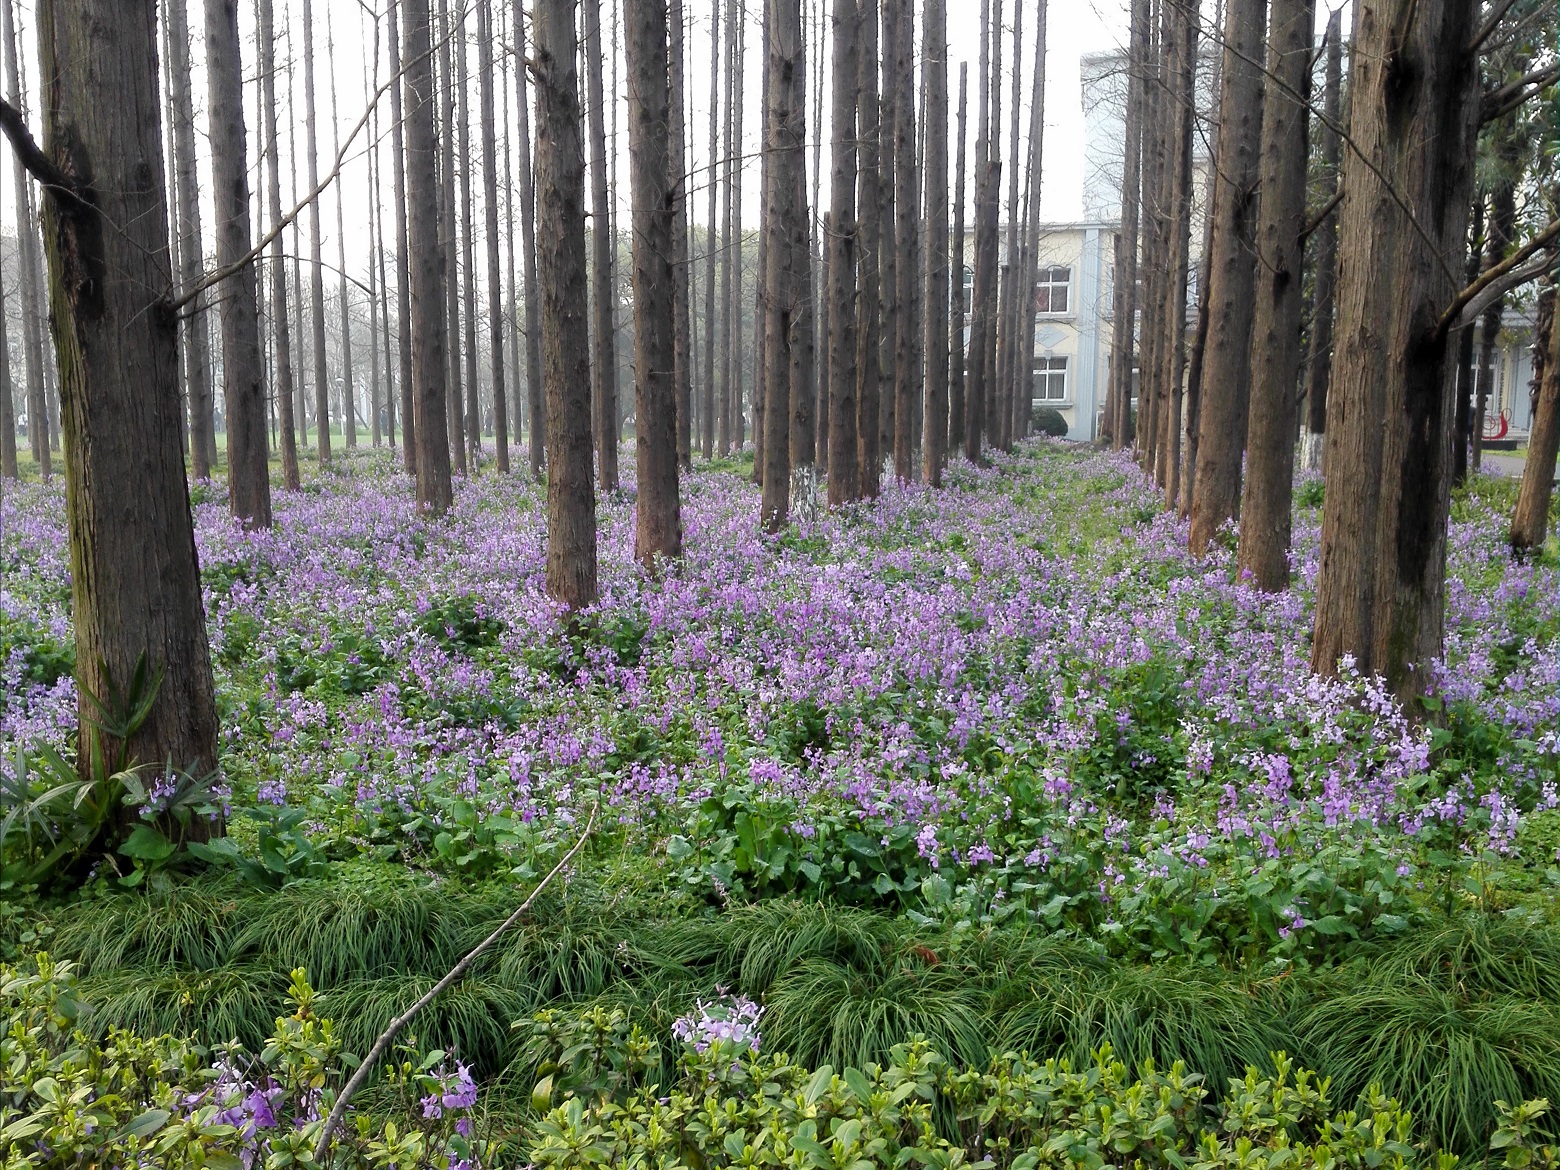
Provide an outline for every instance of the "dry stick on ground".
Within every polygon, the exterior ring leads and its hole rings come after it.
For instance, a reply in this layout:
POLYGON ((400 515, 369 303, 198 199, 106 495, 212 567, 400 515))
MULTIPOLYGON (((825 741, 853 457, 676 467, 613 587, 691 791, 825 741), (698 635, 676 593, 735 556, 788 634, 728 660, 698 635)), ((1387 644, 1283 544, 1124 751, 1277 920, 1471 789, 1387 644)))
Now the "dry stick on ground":
POLYGON ((553 879, 576 855, 590 837, 599 807, 593 807, 585 829, 574 845, 555 865, 516 910, 488 936, 460 960, 441 980, 406 1011, 394 1019, 377 1040, 342 1090, 325 1122, 314 1151, 314 1162, 322 1164, 332 1135, 345 1113, 350 1098, 366 1079, 373 1065, 415 1015, 447 988, 460 979, 480 955, 523 916, 553 879))

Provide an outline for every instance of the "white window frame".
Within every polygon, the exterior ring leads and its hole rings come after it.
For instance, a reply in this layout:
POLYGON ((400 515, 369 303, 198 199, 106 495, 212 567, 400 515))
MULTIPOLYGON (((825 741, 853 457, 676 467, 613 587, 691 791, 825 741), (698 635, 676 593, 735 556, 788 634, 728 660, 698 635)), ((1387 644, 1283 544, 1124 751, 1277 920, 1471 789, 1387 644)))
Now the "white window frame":
POLYGON ((1069 318, 1073 316, 1074 297, 1072 292, 1073 278, 1073 267, 1064 265, 1056 264, 1043 266, 1036 283, 1036 304, 1042 288, 1047 290, 1047 300, 1049 304, 1052 298, 1049 290, 1062 287, 1066 290, 1066 308, 1059 311, 1054 310, 1036 311, 1036 318, 1041 319, 1069 318), (1060 270, 1067 274, 1065 283, 1054 279, 1054 274, 1060 270))
POLYGON ((1036 407, 1062 408, 1072 405, 1070 356, 1047 353, 1043 353, 1034 358, 1035 395, 1032 403, 1036 407), (1061 380, 1061 398, 1050 397, 1052 379, 1059 373, 1061 380))

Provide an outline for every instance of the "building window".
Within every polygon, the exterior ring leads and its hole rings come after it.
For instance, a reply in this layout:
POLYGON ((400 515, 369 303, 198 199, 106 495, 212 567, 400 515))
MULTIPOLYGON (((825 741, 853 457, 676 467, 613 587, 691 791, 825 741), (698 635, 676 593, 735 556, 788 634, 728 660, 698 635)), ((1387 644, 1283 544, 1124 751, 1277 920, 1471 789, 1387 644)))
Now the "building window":
POLYGON ((1044 267, 1039 270, 1036 292, 1036 313, 1042 315, 1061 315, 1069 313, 1071 269, 1064 266, 1044 267))
POLYGON ((973 270, 968 267, 961 267, 962 274, 961 283, 963 311, 967 319, 972 311, 973 283, 973 270))
POLYGON ((1067 382, 1068 357, 1043 356, 1035 359, 1035 396, 1034 401, 1036 405, 1051 405, 1068 402, 1069 398, 1067 382))

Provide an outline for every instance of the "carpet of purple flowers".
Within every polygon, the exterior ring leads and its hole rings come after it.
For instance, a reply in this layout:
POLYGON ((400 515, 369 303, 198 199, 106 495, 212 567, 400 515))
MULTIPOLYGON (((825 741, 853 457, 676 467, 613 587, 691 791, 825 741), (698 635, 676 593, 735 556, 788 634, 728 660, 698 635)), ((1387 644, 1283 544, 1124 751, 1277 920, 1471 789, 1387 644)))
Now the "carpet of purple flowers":
MULTIPOLYGON (((233 844, 218 860, 256 856, 286 878, 357 856, 470 877, 538 873, 599 801, 609 827, 591 851, 612 880, 708 905, 784 893, 874 905, 958 929, 1019 917, 1093 937, 1123 957, 1237 957, 1280 966, 1404 928, 1423 907, 1476 904, 1551 918, 1556 900, 1560 602, 1553 563, 1508 558, 1502 484, 1483 479, 1458 497, 1449 545, 1446 658, 1430 666, 1433 721, 1412 721, 1370 677, 1316 678, 1307 667, 1321 485, 1301 484, 1291 591, 1266 596, 1235 580, 1232 553, 1191 560, 1183 531, 1127 458, 1035 443, 980 470, 958 463, 945 490, 887 487, 881 499, 768 537, 759 532, 756 491, 730 466, 696 470, 682 485, 686 559, 665 580, 647 580, 632 561, 632 492, 600 503, 602 602, 573 627, 543 594, 543 494, 520 477, 470 480, 442 522, 418 519, 408 484, 381 455, 351 459, 277 503, 274 530, 244 534, 229 519, 219 492, 196 486, 197 536, 222 713, 233 844)), ((0 738, 69 747, 75 716, 61 491, 27 484, 4 496, 0 738)))

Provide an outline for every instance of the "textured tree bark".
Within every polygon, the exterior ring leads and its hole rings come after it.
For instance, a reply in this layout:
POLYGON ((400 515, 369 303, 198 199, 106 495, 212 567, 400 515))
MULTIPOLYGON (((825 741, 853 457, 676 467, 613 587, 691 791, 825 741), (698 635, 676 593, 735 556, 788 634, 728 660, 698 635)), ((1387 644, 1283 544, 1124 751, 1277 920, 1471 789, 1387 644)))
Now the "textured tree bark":
POLYGON ((797 104, 801 43, 800 0, 770 0, 767 44, 769 84, 766 101, 765 138, 769 164, 765 194, 764 231, 769 243, 765 276, 764 321, 765 347, 764 377, 765 423, 761 456, 763 463, 761 520, 769 532, 779 531, 787 523, 790 485, 790 437, 793 325, 797 304, 796 257, 806 233, 797 209, 804 134, 803 111, 797 104))
MULTIPOLYGON (((518 169, 523 261, 522 272, 526 327, 527 399, 530 416, 529 451, 531 475, 539 479, 543 472, 546 448, 547 407, 544 402, 544 378, 541 349, 541 296, 537 279, 536 206, 534 182, 534 161, 531 142, 529 109, 526 97, 527 70, 522 68, 517 77, 517 117, 522 161, 518 169)), ((525 61, 524 35, 525 23, 520 0, 514 0, 512 26, 519 59, 525 61)))
POLYGON ((1023 246, 1019 206, 1019 178, 1021 170, 1019 159, 1019 117, 1022 74, 1022 51, 1023 3, 1015 2, 1013 9, 1013 56, 1009 127, 1007 216, 1008 220, 1005 274, 1000 292, 999 370, 996 418, 996 443, 1004 451, 1011 451, 1020 354, 1019 350, 1020 288, 1023 278, 1022 252, 1023 246))
POLYGON ((835 507, 859 498, 857 407, 857 343, 856 266, 858 258, 855 195, 857 180, 857 98, 860 70, 857 35, 862 17, 859 0, 833 0, 833 12, 831 208, 828 227, 830 316, 828 366, 829 392, 828 504, 835 507))
MULTIPOLYGON (((1332 352, 1335 283, 1338 264, 1337 241, 1337 209, 1328 212, 1314 230, 1315 268, 1306 390, 1307 415, 1305 433, 1302 439, 1302 465, 1310 470, 1320 470, 1332 352)), ((1323 175, 1323 199, 1330 200, 1336 192, 1341 161, 1342 9, 1331 12, 1326 33, 1326 59, 1320 141, 1323 175)))
MULTIPOLYGON (((17 217, 18 264, 21 270, 20 282, 23 350, 27 382, 26 396, 30 453, 37 464, 43 481, 49 482, 52 472, 43 352, 39 323, 43 315, 38 278, 38 238, 31 212, 31 193, 25 168, 16 160, 14 170, 17 217)), ((11 104, 26 117, 28 113, 25 91, 21 83, 13 0, 0 0, 0 19, 3 23, 6 86, 11 104)))
MULTIPOLYGON (((170 52, 169 71, 173 109, 170 116, 173 138, 174 178, 179 228, 178 251, 178 276, 180 289, 193 288, 201 278, 204 257, 195 148, 195 119, 191 75, 190 40, 186 0, 168 0, 165 15, 170 52)), ((191 472, 197 480, 209 478, 216 456, 212 393, 212 374, 207 295, 201 293, 191 304, 184 328, 183 352, 189 421, 191 472)))
POLYGON ((453 19, 451 33, 455 47, 455 68, 451 81, 456 89, 458 128, 457 144, 458 158, 462 309, 461 321, 464 332, 464 438, 470 474, 476 475, 481 467, 482 412, 479 397, 476 296, 476 274, 474 228, 473 167, 470 152, 469 76, 465 24, 466 5, 462 0, 453 19))
MULTIPOLYGON (((417 412, 416 380, 413 374, 410 269, 407 214, 406 159, 404 135, 402 85, 398 83, 391 88, 392 171, 396 226, 397 322, 398 361, 401 401, 403 463, 406 473, 416 478, 416 456, 419 449, 415 420, 417 412)), ((403 0, 387 0, 390 66, 395 76, 401 77, 402 58, 398 11, 403 0)), ((518 44, 519 31, 517 26, 517 52, 523 57, 523 44, 518 44)))
POLYGON ((625 0, 632 208, 632 252, 637 476, 635 556, 648 572, 657 572, 660 564, 681 556, 681 526, 678 487, 678 431, 675 341, 673 221, 678 209, 682 166, 669 152, 671 100, 668 78, 668 25, 666 0, 625 0))
POLYGON ((1040 228, 1048 14, 1047 0, 1039 0, 1036 17, 1034 70, 1028 142, 1027 206, 1025 212, 1025 234, 1023 288, 1021 299, 1021 331, 1019 337, 1018 401, 1014 416, 1016 430, 1020 437, 1027 437, 1031 430, 1035 383, 1034 374, 1035 324, 1034 300, 1038 276, 1037 234, 1040 228))
POLYGON ((1137 274, 1143 113, 1149 0, 1132 0, 1124 129, 1125 138, 1120 228, 1115 240, 1114 297, 1112 331, 1112 355, 1106 416, 1111 447, 1117 451, 1132 442, 1132 370, 1136 358, 1137 274))
POLYGON ((856 382, 858 448, 858 498, 876 499, 880 489, 880 346, 882 309, 880 295, 881 218, 880 133, 881 118, 878 85, 878 38, 879 18, 876 0, 859 0, 858 31, 859 35, 857 109, 858 184, 857 189, 858 221, 857 257, 858 271, 856 382))
MULTIPOLYGON (((730 154, 730 250, 733 266, 733 282, 728 340, 730 350, 731 376, 729 402, 731 447, 740 448, 746 439, 744 406, 745 402, 743 253, 744 243, 742 226, 743 124, 745 97, 744 74, 745 40, 742 34, 747 16, 745 0, 737 0, 735 21, 731 25, 732 54, 729 69, 732 80, 732 150, 730 154)), ((757 461, 757 424, 755 419, 755 465, 757 461)), ((755 319, 755 334, 759 327, 755 319)))
POLYGON ((1167 219, 1169 256, 1167 266, 1170 281, 1161 364, 1161 378, 1165 388, 1165 407, 1156 469, 1168 509, 1176 508, 1180 490, 1186 350, 1186 327, 1192 187, 1192 137, 1195 112, 1195 71, 1198 23, 1192 11, 1176 6, 1173 10, 1172 30, 1175 42, 1172 48, 1170 79, 1172 141, 1168 184, 1171 204, 1167 219))
POLYGON ((707 186, 707 228, 705 240, 705 277, 703 383, 701 388, 700 447, 705 460, 712 459, 715 451, 716 401, 715 379, 717 343, 716 324, 716 292, 719 170, 717 166, 720 142, 720 58, 721 0, 711 0, 711 54, 709 144, 709 163, 703 179, 707 186))
POLYGON ((435 99, 431 52, 431 24, 428 0, 399 0, 404 17, 406 192, 412 346, 413 424, 417 447, 415 466, 418 510, 425 515, 442 516, 453 502, 447 415, 446 298, 443 277, 444 266, 439 221, 439 184, 433 103, 435 99))
MULTIPOLYGON (((110 703, 128 687, 140 658, 161 680, 149 716, 126 746, 133 761, 157 769, 168 764, 204 777, 216 770, 218 721, 180 435, 176 315, 166 294, 172 287, 159 109, 155 4, 150 0, 46 0, 38 6, 37 33, 43 85, 44 151, 75 182, 80 200, 46 194, 43 218, 50 287, 51 326, 61 368, 61 399, 81 743, 87 744, 99 715, 88 695, 110 703)), ((190 835, 204 837, 221 826, 197 820, 190 835)), ((94 753, 78 752, 78 771, 87 778, 94 753)))
MULTIPOLYGON (((309 204, 310 278, 310 318, 313 353, 317 454, 321 465, 329 461, 331 454, 331 415, 326 342, 320 200, 316 199, 309 204)), ((315 190, 319 184, 312 13, 312 0, 302 0, 304 95, 305 100, 306 172, 310 191, 315 190)))
POLYGON ((1198 457, 1190 520, 1190 548, 1195 555, 1205 553, 1219 527, 1236 514, 1240 496, 1242 451, 1246 434, 1255 269, 1253 241, 1262 111, 1261 59, 1265 16, 1263 0, 1228 0, 1217 153, 1219 159, 1214 188, 1209 332, 1201 370, 1198 457))
POLYGON ((667 18, 669 36, 667 55, 670 106, 668 116, 671 160, 672 240, 674 367, 677 460, 681 467, 692 470, 692 332, 690 279, 691 275, 688 214, 687 131, 684 92, 684 46, 685 38, 683 0, 669 0, 667 18))
POLYGON ((542 340, 547 406, 548 535, 546 578, 548 595, 575 612, 593 603, 597 595, 596 517, 592 471, 590 373, 584 226, 584 165, 577 70, 578 42, 575 30, 576 0, 535 0, 533 79, 537 95, 538 277, 542 295, 542 340))
POLYGON ((791 107, 795 123, 796 146, 792 169, 794 180, 790 206, 791 290, 790 410, 789 417, 790 512, 794 517, 810 519, 816 515, 817 478, 816 413, 818 408, 817 387, 816 321, 812 259, 811 209, 808 200, 805 152, 807 83, 806 40, 800 0, 797 4, 797 47, 791 73, 791 107))
POLYGON ((948 418, 948 452, 959 450, 964 443, 966 364, 964 289, 965 245, 966 144, 967 84, 968 64, 961 61, 959 75, 959 100, 956 129, 955 191, 953 213, 953 239, 951 251, 951 309, 949 329, 950 364, 948 418))
MULTIPOLYGON (((1472 440, 1474 379, 1474 329, 1464 328, 1459 331, 1459 339, 1453 449, 1453 484, 1462 484, 1466 477, 1472 440)), ((1481 271, 1485 231, 1485 198, 1481 191, 1472 196, 1469 231, 1465 247, 1465 285, 1473 284, 1481 271)))
POLYGON ((1259 177, 1262 194, 1256 240, 1258 258, 1254 325, 1250 353, 1251 383, 1246 472, 1241 511, 1238 566, 1261 590, 1278 591, 1288 585, 1296 400, 1300 374, 1303 241, 1308 154, 1307 148, 1314 0, 1273 0, 1270 18, 1259 177))
POLYGON ((438 135, 438 197, 440 242, 443 268, 442 285, 446 323, 445 339, 447 439, 454 473, 468 475, 461 354, 461 299, 459 293, 459 243, 456 166, 456 98, 451 46, 453 35, 448 0, 437 0, 435 18, 440 34, 437 41, 439 110, 438 135))
MULTIPOLYGON (((895 299, 893 326, 893 395, 894 399, 893 454, 895 477, 902 485, 915 479, 912 399, 916 389, 913 341, 917 328, 914 312, 914 290, 923 275, 915 260, 915 245, 920 223, 916 177, 913 45, 914 18, 911 0, 885 0, 885 11, 893 9, 893 44, 886 45, 885 78, 892 81, 893 99, 884 103, 893 110, 895 299)), ((885 35, 891 25, 885 19, 885 35)))
POLYGON ((1328 497, 1323 519, 1311 666, 1320 673, 1333 673, 1347 654, 1365 675, 1380 673, 1398 696, 1411 700, 1423 690, 1422 664, 1441 651, 1454 385, 1448 339, 1436 328, 1441 313, 1459 288, 1454 266, 1463 252, 1479 106, 1477 61, 1466 49, 1477 13, 1471 3, 1419 4, 1414 0, 1365 0, 1357 11, 1351 122, 1352 148, 1345 163, 1339 233, 1344 264, 1338 284, 1338 326, 1327 422, 1328 497))
POLYGON ((1150 21, 1147 71, 1144 84, 1145 102, 1143 116, 1141 217, 1143 241, 1139 275, 1142 285, 1140 372, 1140 422, 1135 431, 1137 457, 1147 473, 1154 476, 1160 436, 1165 390, 1160 362, 1167 319, 1165 303, 1170 291, 1167 248, 1168 116, 1170 112, 1165 80, 1166 68, 1165 52, 1170 40, 1165 23, 1172 7, 1163 0, 1155 0, 1150 21))
POLYGON ((929 486, 940 487, 947 457, 949 325, 948 113, 946 10, 945 0, 923 0, 923 71, 926 100, 925 133, 925 209, 926 229, 923 308, 925 372, 922 451, 922 481, 929 486))
POLYGON ((1535 380, 1538 391, 1529 438, 1528 451, 1509 537, 1513 550, 1518 553, 1543 546, 1546 539, 1548 515, 1556 469, 1557 452, 1560 448, 1560 313, 1556 312, 1556 286, 1552 283, 1540 295, 1535 332, 1534 358, 1535 380))
POLYGON ((492 395, 497 471, 506 475, 510 472, 508 406, 506 390, 503 340, 505 325, 503 308, 502 267, 497 196, 498 149, 496 144, 492 47, 494 34, 491 0, 479 0, 477 7, 481 134, 482 141, 489 339, 492 395))
MULTIPOLYGON (((280 440, 284 488, 295 491, 301 487, 294 405, 296 391, 288 310, 287 276, 283 236, 279 232, 269 247, 271 328, 275 347, 275 390, 280 418, 280 440)), ((259 0, 257 49, 264 115, 265 169, 267 215, 272 225, 280 223, 282 216, 280 188, 280 143, 276 110, 274 45, 276 41, 272 0, 259 0)), ((192 424, 192 450, 196 445, 196 427, 192 424)))
POLYGON ((591 336, 593 400, 598 467, 597 486, 603 493, 619 490, 615 356, 612 211, 608 191, 602 47, 600 29, 600 0, 583 0, 583 25, 590 143, 591 237, 591 336))
MULTIPOLYGON (((270 527, 271 511, 267 452, 265 371, 258 330, 256 268, 251 263, 219 285, 220 293, 229 506, 246 528, 270 527)), ((250 204, 236 0, 205 0, 205 14, 217 262, 219 269, 235 264, 249 252, 251 244, 250 204)))
POLYGON ((987 399, 994 370, 995 349, 994 324, 997 271, 997 185, 1000 180, 1000 165, 991 152, 993 87, 988 3, 982 0, 979 91, 981 114, 976 146, 975 247, 969 350, 970 367, 965 405, 965 454, 970 463, 980 462, 988 415, 987 399))
POLYGON ((761 26, 764 30, 759 109, 760 171, 759 182, 760 214, 758 232, 753 319, 754 323, 753 356, 754 385, 752 402, 754 457, 752 482, 761 488, 766 464, 764 437, 766 401, 767 397, 768 283, 771 237, 768 227, 768 194, 772 159, 768 137, 769 94, 771 61, 767 41, 772 19, 773 0, 763 0, 761 26))
MULTIPOLYGON (((1209 294, 1211 284, 1213 215, 1205 214, 1204 218, 1198 281, 1198 309, 1192 345, 1188 359, 1186 386, 1187 406, 1186 436, 1178 511, 1182 518, 1189 518, 1196 474, 1201 408, 1201 374, 1211 318, 1211 305, 1209 294)), ((1220 60, 1216 59, 1212 90, 1221 89, 1220 60)), ((1209 174, 1216 174, 1218 159, 1216 145, 1210 152, 1209 174)), ((1217 140, 1216 123, 1208 132, 1209 140, 1217 140)))

